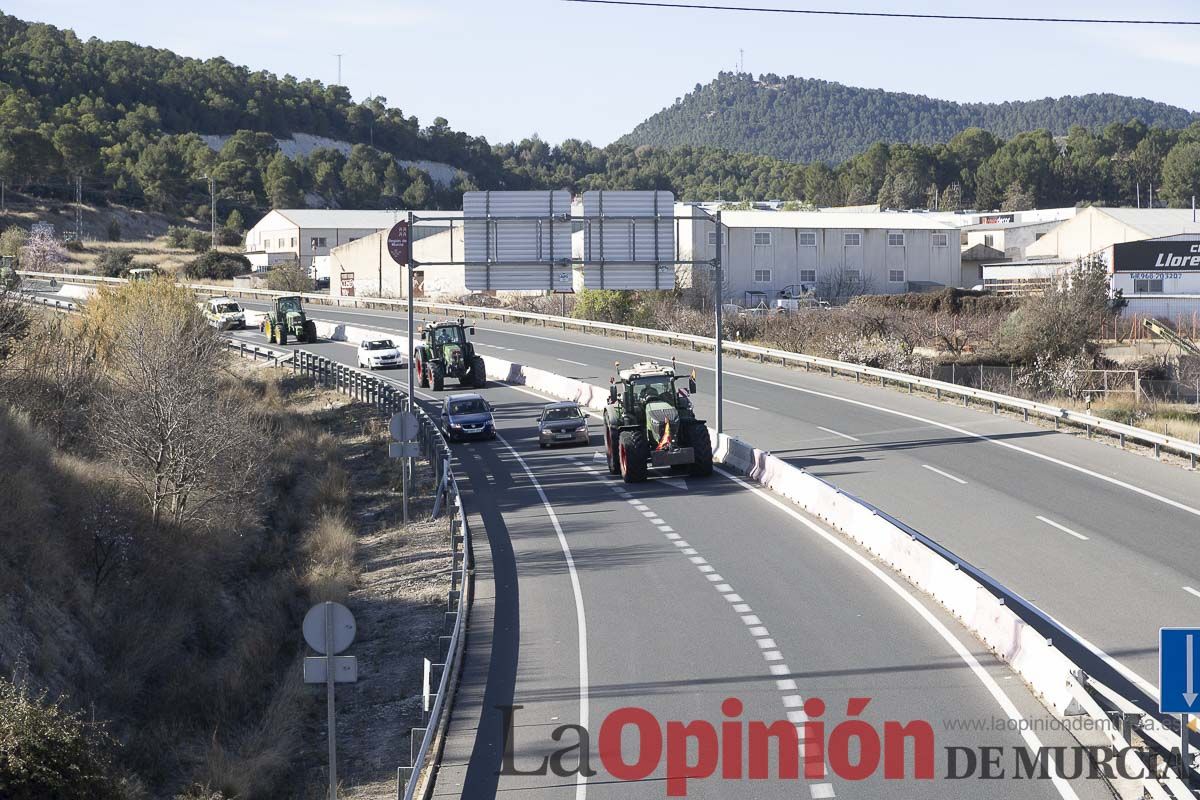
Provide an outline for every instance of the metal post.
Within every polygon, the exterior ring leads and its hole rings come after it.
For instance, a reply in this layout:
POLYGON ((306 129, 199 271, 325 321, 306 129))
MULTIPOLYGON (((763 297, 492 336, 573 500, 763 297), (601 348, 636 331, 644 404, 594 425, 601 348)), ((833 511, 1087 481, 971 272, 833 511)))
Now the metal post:
POLYGON ((1189 752, 1189 714, 1183 713, 1181 716, 1181 752, 1180 777, 1186 784, 1191 785, 1190 753, 1189 752))
MULTIPOLYGON (((414 228, 414 215, 410 210, 408 214, 409 258, 407 269, 407 320, 408 342, 408 368, 407 373, 408 411, 412 411, 414 399, 414 343, 415 339, 414 320, 414 262, 411 245, 414 228)), ((402 462, 402 470, 405 481, 405 490, 403 500, 403 517, 406 524, 408 519, 408 504, 407 481, 411 476, 411 458, 405 456, 402 462)))
POLYGON ((723 326, 722 315, 723 295, 722 250, 723 239, 721 217, 721 211, 717 210, 715 214, 716 238, 716 250, 713 266, 715 318, 715 429, 719 436, 723 432, 723 326))
POLYGON ((326 655, 327 722, 328 734, 329 780, 329 800, 337 800, 337 779, 335 726, 336 722, 335 707, 334 662, 334 632, 332 602, 326 600, 324 611, 326 655))

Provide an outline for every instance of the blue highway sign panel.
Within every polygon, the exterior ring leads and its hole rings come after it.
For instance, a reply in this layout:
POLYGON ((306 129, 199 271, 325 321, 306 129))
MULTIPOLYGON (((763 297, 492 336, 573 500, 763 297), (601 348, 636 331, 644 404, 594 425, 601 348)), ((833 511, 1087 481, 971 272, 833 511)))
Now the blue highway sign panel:
POLYGON ((1159 677, 1160 701, 1160 711, 1164 713, 1200 713, 1200 706, 1196 703, 1200 688, 1200 655, 1197 651, 1200 646, 1200 628, 1160 628, 1159 677))

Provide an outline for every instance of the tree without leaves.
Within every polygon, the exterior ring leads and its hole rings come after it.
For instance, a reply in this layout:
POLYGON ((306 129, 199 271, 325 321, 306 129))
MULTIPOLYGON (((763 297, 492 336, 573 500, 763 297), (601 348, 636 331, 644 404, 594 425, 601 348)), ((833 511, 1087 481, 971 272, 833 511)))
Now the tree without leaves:
POLYGON ((244 409, 235 408, 217 386, 224 346, 199 313, 190 292, 166 280, 154 280, 100 292, 87 306, 84 321, 86 333, 98 340, 105 378, 94 416, 96 445, 122 468, 127 480, 145 499, 154 527, 163 523, 206 522, 205 513, 213 504, 251 496, 254 460, 245 457, 260 437, 244 409))

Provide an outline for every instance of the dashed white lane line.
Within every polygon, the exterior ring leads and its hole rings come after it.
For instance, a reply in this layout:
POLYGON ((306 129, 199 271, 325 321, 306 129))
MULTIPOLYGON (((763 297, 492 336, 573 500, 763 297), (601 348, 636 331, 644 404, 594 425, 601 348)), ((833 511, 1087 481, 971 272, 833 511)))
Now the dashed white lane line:
POLYGON ((1188 586, 1182 587, 1184 591, 1197 597, 1200 597, 1200 591, 1192 587, 1188 586))
POLYGON ((761 411, 761 408, 751 405, 732 400, 728 398, 723 398, 724 402, 734 405, 757 411, 761 411))
POLYGON ((829 428, 821 426, 816 426, 818 429, 830 434, 855 442, 860 442, 861 440, 853 436, 839 432, 829 428))
POLYGON ((589 366, 585 363, 563 358, 556 358, 556 360, 562 362, 571 364, 583 367, 589 366))
POLYGON ((967 485, 967 481, 957 477, 951 474, 939 469, 926 464, 922 464, 923 468, 963 485, 967 485))
MULTIPOLYGON (((752 637, 779 691, 794 692, 798 689, 795 680, 790 678, 791 668, 785 663, 783 654, 762 621, 740 595, 732 591, 732 587, 698 551, 665 524, 655 511, 650 510, 641 498, 631 497, 626 492, 620 492, 633 509, 639 512, 687 557, 689 561, 731 605, 752 637)), ((799 695, 791 694, 783 698, 786 718, 796 726, 799 737, 800 759, 804 758, 805 743, 801 726, 807 719, 805 712, 797 709, 803 702, 799 695)), ((815 798, 831 798, 836 796, 831 783, 809 785, 810 794, 815 798)), ((591 467, 574 461, 582 471, 614 488, 620 487, 614 480, 591 467)))
POLYGON ((1085 535, 1078 533, 1063 525, 1045 517, 1037 514, 1036 519, 1067 534, 1084 541, 1088 541, 1089 537, 1085 535))

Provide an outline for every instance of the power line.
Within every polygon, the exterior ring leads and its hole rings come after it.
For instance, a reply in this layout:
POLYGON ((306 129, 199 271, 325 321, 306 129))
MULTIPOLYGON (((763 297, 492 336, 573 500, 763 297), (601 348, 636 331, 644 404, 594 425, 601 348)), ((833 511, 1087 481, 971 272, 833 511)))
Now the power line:
POLYGON ((1112 25, 1137 25, 1200 26, 1200 20, 1134 19, 1108 18, 1046 17, 938 14, 905 12, 884 12, 742 6, 712 5, 693 3, 657 2, 650 0, 562 0, 566 2, 601 5, 690 10, 727 11, 828 16, 890 18, 928 20, 1051 23, 1101 24, 1112 25))

